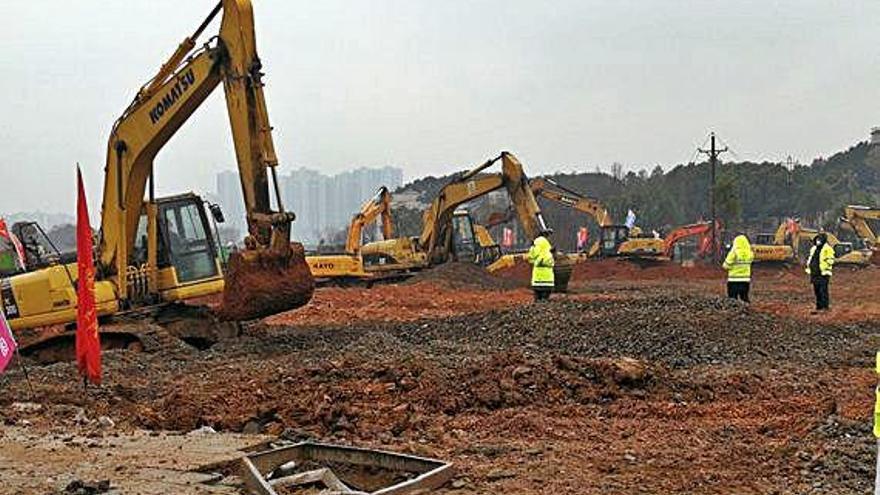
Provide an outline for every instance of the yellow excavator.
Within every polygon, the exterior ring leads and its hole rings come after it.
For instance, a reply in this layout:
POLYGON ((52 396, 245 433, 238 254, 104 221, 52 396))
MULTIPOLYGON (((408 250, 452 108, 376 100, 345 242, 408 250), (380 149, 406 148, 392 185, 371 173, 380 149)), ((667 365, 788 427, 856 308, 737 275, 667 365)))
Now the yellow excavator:
POLYGON ((346 243, 344 252, 338 253, 307 255, 306 260, 313 276, 317 279, 337 282, 356 281, 365 281, 370 282, 393 275, 393 271, 381 269, 381 265, 374 265, 365 269, 361 254, 364 228, 378 219, 381 223, 382 239, 389 240, 393 238, 393 222, 391 212, 391 194, 386 187, 382 186, 373 197, 362 205, 360 211, 353 216, 347 231, 346 243))
POLYGON ((429 262, 435 264, 450 260, 463 261, 473 261, 478 243, 474 239, 472 221, 465 221, 462 216, 455 216, 456 210, 464 204, 494 191, 505 189, 519 221, 527 238, 535 238, 539 233, 549 231, 540 209, 530 188, 522 166, 518 159, 509 152, 502 152, 500 155, 470 170, 457 175, 443 187, 428 209, 423 215, 423 229, 418 241, 420 249, 427 253, 429 262), (501 173, 484 173, 484 170, 501 161, 502 169, 501 173))
MULTIPOLYGON (((439 192, 423 215, 422 231, 419 237, 413 238, 408 237, 370 243, 363 246, 361 251, 365 266, 380 265, 390 270, 422 269, 449 261, 473 262, 493 266, 500 251, 487 232, 481 236, 469 213, 461 208, 465 203, 499 190, 507 190, 515 215, 527 237, 532 238, 543 232, 549 231, 519 159, 507 151, 503 153, 469 170, 456 174, 439 192), (488 173, 484 171, 500 161, 502 166, 501 173, 488 173), (490 253, 486 247, 493 248, 490 253)), ((565 256, 559 256, 557 267, 558 287, 563 288, 567 285, 572 265, 565 256)), ((515 255, 503 256, 512 260, 515 255)))
MULTIPOLYGON (((853 243, 842 241, 832 233, 826 231, 827 243, 834 249, 835 257, 835 264, 863 267, 871 264, 873 254, 872 250, 866 247, 858 248, 853 243)), ((823 231, 803 227, 798 224, 795 232, 791 240, 792 247, 795 251, 799 259, 805 262, 808 257, 810 248, 816 235, 823 231)))
MULTIPOLYGON (((775 232, 771 234, 758 234, 752 246, 756 262, 771 263, 795 263, 799 261, 805 261, 815 236, 822 231, 815 229, 803 227, 797 219, 789 218, 780 223, 775 232)), ((843 242, 831 232, 824 232, 828 238, 828 243, 835 251, 836 263, 843 265, 865 266, 871 263, 872 255, 871 250, 864 247, 859 247, 850 242, 843 242)))
POLYGON ((597 200, 580 194, 564 187, 548 179, 538 180, 534 187, 539 190, 538 195, 586 213, 593 217, 599 225, 599 240, 591 246, 588 256, 621 257, 635 259, 662 259, 665 253, 666 243, 658 236, 644 234, 639 226, 628 227, 620 224, 614 224, 608 211, 604 205, 597 200), (546 187, 551 183, 557 190, 546 187))
POLYGON ((368 243, 362 247, 361 252, 365 267, 378 270, 411 271, 425 269, 432 265, 451 260, 474 261, 479 244, 474 233, 474 224, 468 212, 456 208, 466 202, 503 187, 502 174, 484 174, 479 177, 479 183, 474 180, 478 174, 498 161, 500 157, 488 161, 471 171, 458 174, 440 191, 430 207, 423 213, 422 224, 422 234, 418 237, 403 237, 368 243), (434 245, 442 240, 434 231, 441 222, 444 235, 449 235, 450 243, 456 244, 458 248, 446 245, 446 237, 443 238, 443 254, 439 254, 440 246, 434 245), (451 197, 456 201, 454 205, 442 213, 445 218, 439 219, 438 203, 451 197), (453 240, 452 232, 458 234, 453 240))
POLYGON ((607 209, 599 200, 588 197, 565 187, 550 179, 542 178, 536 178, 531 181, 532 190, 536 195, 590 215, 597 223, 599 227, 599 240, 593 244, 588 252, 589 256, 660 259, 664 256, 666 246, 664 241, 660 237, 643 235, 640 228, 614 224, 607 209))
MULTIPOLYGON (((867 249, 871 250, 876 254, 880 249, 880 244, 876 235, 867 221, 880 220, 880 208, 854 205, 849 205, 844 208, 844 215, 841 219, 841 225, 849 226, 855 232, 858 237, 858 241, 855 245, 856 249, 860 250, 867 249)), ((875 263, 880 262, 880 255, 871 257, 875 263)))
POLYGON ((754 255, 754 262, 759 263, 792 263, 796 261, 796 251, 788 240, 792 239, 799 227, 794 219, 787 219, 780 223, 774 233, 761 233, 756 235, 755 240, 752 244, 752 248, 754 255))
MULTIPOLYGON (((304 305, 311 299, 314 283, 305 260, 303 246, 289 241, 294 214, 283 209, 276 174, 276 158, 263 90, 262 65, 256 51, 252 6, 249 0, 222 0, 143 87, 113 125, 107 149, 99 241, 97 245, 95 290, 104 346, 127 345, 138 339, 137 329, 160 326, 177 336, 177 332, 197 332, 192 338, 204 339, 236 330, 222 320, 238 321, 258 318, 304 305), (158 199, 154 193, 153 161, 156 155, 221 82, 224 89, 247 217, 248 234, 242 249, 232 253, 225 268, 220 260, 218 240, 212 233, 204 202, 192 192, 158 199), (223 294, 217 311, 182 304, 186 299, 223 294), (219 34, 197 48, 196 40, 222 10, 219 34), (272 209, 270 191, 274 192, 276 209, 272 209)), ((3 308, 13 328, 19 329, 53 325, 68 325, 76 321, 76 262, 59 264, 2 279, 0 286, 3 308)), ((216 220, 223 220, 219 208, 208 208, 216 220)), ((71 342, 69 333, 57 337, 71 342)))
POLYGON ((608 225, 602 227, 600 231, 599 250, 599 256, 606 257, 620 257, 638 260, 669 260, 665 257, 666 247, 666 242, 658 235, 645 234, 639 226, 628 227, 624 225, 608 225))

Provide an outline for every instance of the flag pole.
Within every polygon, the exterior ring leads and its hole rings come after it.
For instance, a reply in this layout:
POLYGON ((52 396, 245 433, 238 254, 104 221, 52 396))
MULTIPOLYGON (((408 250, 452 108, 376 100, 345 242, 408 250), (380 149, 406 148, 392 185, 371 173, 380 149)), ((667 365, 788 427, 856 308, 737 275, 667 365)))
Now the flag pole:
POLYGON ((15 350, 16 354, 18 363, 25 377, 26 382, 30 393, 30 400, 34 401, 35 394, 33 386, 31 382, 27 368, 23 359, 20 352, 20 350, 17 346, 15 350))
MULTIPOLYGON (((79 233, 79 224, 80 220, 79 215, 79 189, 81 185, 81 175, 80 164, 77 160, 76 164, 78 187, 78 194, 77 211, 78 215, 77 220, 77 236, 79 233)), ((88 380, 87 373, 84 373, 79 362, 79 356, 77 354, 78 368, 82 376, 83 391, 86 398, 88 397, 88 380)), ((79 339, 79 327, 81 324, 79 314, 77 320, 77 331, 76 338, 79 339)), ((80 295, 79 290, 79 285, 77 285, 77 309, 80 303, 79 299, 80 295)), ((79 239, 77 238, 77 260, 79 264, 79 239)), ((79 273, 77 282, 79 282, 79 273)))
POLYGON ((10 353, 14 353, 17 357, 30 391, 32 401, 35 394, 25 365, 22 358, 15 338, 7 319, 5 307, 0 307, 0 341, 2 352, 2 361, 0 361, 0 373, 4 370, 13 359, 10 353))

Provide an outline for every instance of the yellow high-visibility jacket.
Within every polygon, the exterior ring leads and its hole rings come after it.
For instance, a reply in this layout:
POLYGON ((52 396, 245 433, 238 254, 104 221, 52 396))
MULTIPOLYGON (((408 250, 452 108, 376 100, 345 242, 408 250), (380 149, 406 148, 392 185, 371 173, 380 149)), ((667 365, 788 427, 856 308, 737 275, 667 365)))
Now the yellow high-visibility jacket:
MULTIPOLYGON (((874 423, 873 428, 873 432, 875 436, 880 440, 880 384, 875 389, 874 423)), ((879 377, 880 375, 880 351, 877 351, 875 359, 875 371, 879 377)))
POLYGON ((722 265, 724 269, 728 271, 728 281, 733 282, 750 282, 751 276, 751 265, 754 259, 754 255, 750 244, 747 238, 743 235, 739 235, 734 239, 733 244, 722 265))
POLYGON ((552 288, 554 285, 554 271, 553 273, 554 259, 551 250, 551 243, 543 236, 539 236, 534 241, 528 252, 528 260, 532 265, 532 272, 531 285, 534 287, 548 287, 552 288))
MULTIPOLYGON (((819 255, 820 256, 819 263, 821 275, 830 277, 832 274, 832 270, 835 259, 834 249, 827 243, 825 242, 819 255)), ((811 247, 809 257, 806 264, 806 273, 811 275, 811 263, 817 247, 815 245, 811 247)))

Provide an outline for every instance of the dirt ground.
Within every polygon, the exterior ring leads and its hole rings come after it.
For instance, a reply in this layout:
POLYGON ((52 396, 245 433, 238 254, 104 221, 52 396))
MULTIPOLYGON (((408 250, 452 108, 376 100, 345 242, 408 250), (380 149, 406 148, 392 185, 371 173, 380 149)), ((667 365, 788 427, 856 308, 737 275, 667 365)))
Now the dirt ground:
POLYGON ((104 353, 104 385, 84 392, 71 362, 30 367, 33 397, 17 365, 1 378, 0 493, 62 493, 72 480, 108 480, 116 493, 161 493, 160 479, 173 479, 174 493, 240 493, 236 480, 196 474, 198 466, 235 458, 248 444, 279 436, 375 447, 441 458, 455 463, 458 475, 441 493, 474 494, 867 493, 872 485, 875 449, 871 428, 874 388, 873 357, 880 344, 879 268, 836 269, 832 285, 832 310, 826 314, 811 315, 812 291, 800 268, 756 267, 750 306, 724 299, 723 271, 707 267, 645 266, 612 260, 577 265, 569 294, 556 296, 548 304, 531 304, 527 267, 517 267, 491 277, 472 267, 452 266, 399 284, 360 288, 319 288, 309 306, 250 325, 240 338, 201 350, 182 344, 157 353, 116 351, 104 353))

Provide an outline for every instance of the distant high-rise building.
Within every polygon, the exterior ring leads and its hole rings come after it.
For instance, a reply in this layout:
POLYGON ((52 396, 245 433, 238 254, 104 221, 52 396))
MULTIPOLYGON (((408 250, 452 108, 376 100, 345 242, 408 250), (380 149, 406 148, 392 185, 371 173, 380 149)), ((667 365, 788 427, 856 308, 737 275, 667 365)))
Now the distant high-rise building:
MULTIPOLYGON (((279 177, 279 184, 285 209, 296 214, 292 232, 293 239, 313 246, 347 226, 352 215, 358 211, 362 203, 371 197, 383 185, 394 191, 403 184, 403 169, 392 167, 377 168, 360 168, 331 176, 305 168, 299 168, 279 177)), ((246 226, 238 174, 234 172, 223 172, 217 175, 217 198, 226 213, 228 221, 235 219, 238 223, 234 225, 243 230, 246 226)))
POLYGON ((246 231, 246 222, 244 205, 240 180, 237 172, 227 171, 217 173, 216 182, 216 194, 217 200, 224 212, 224 216, 227 224, 238 229, 243 232, 246 231))

